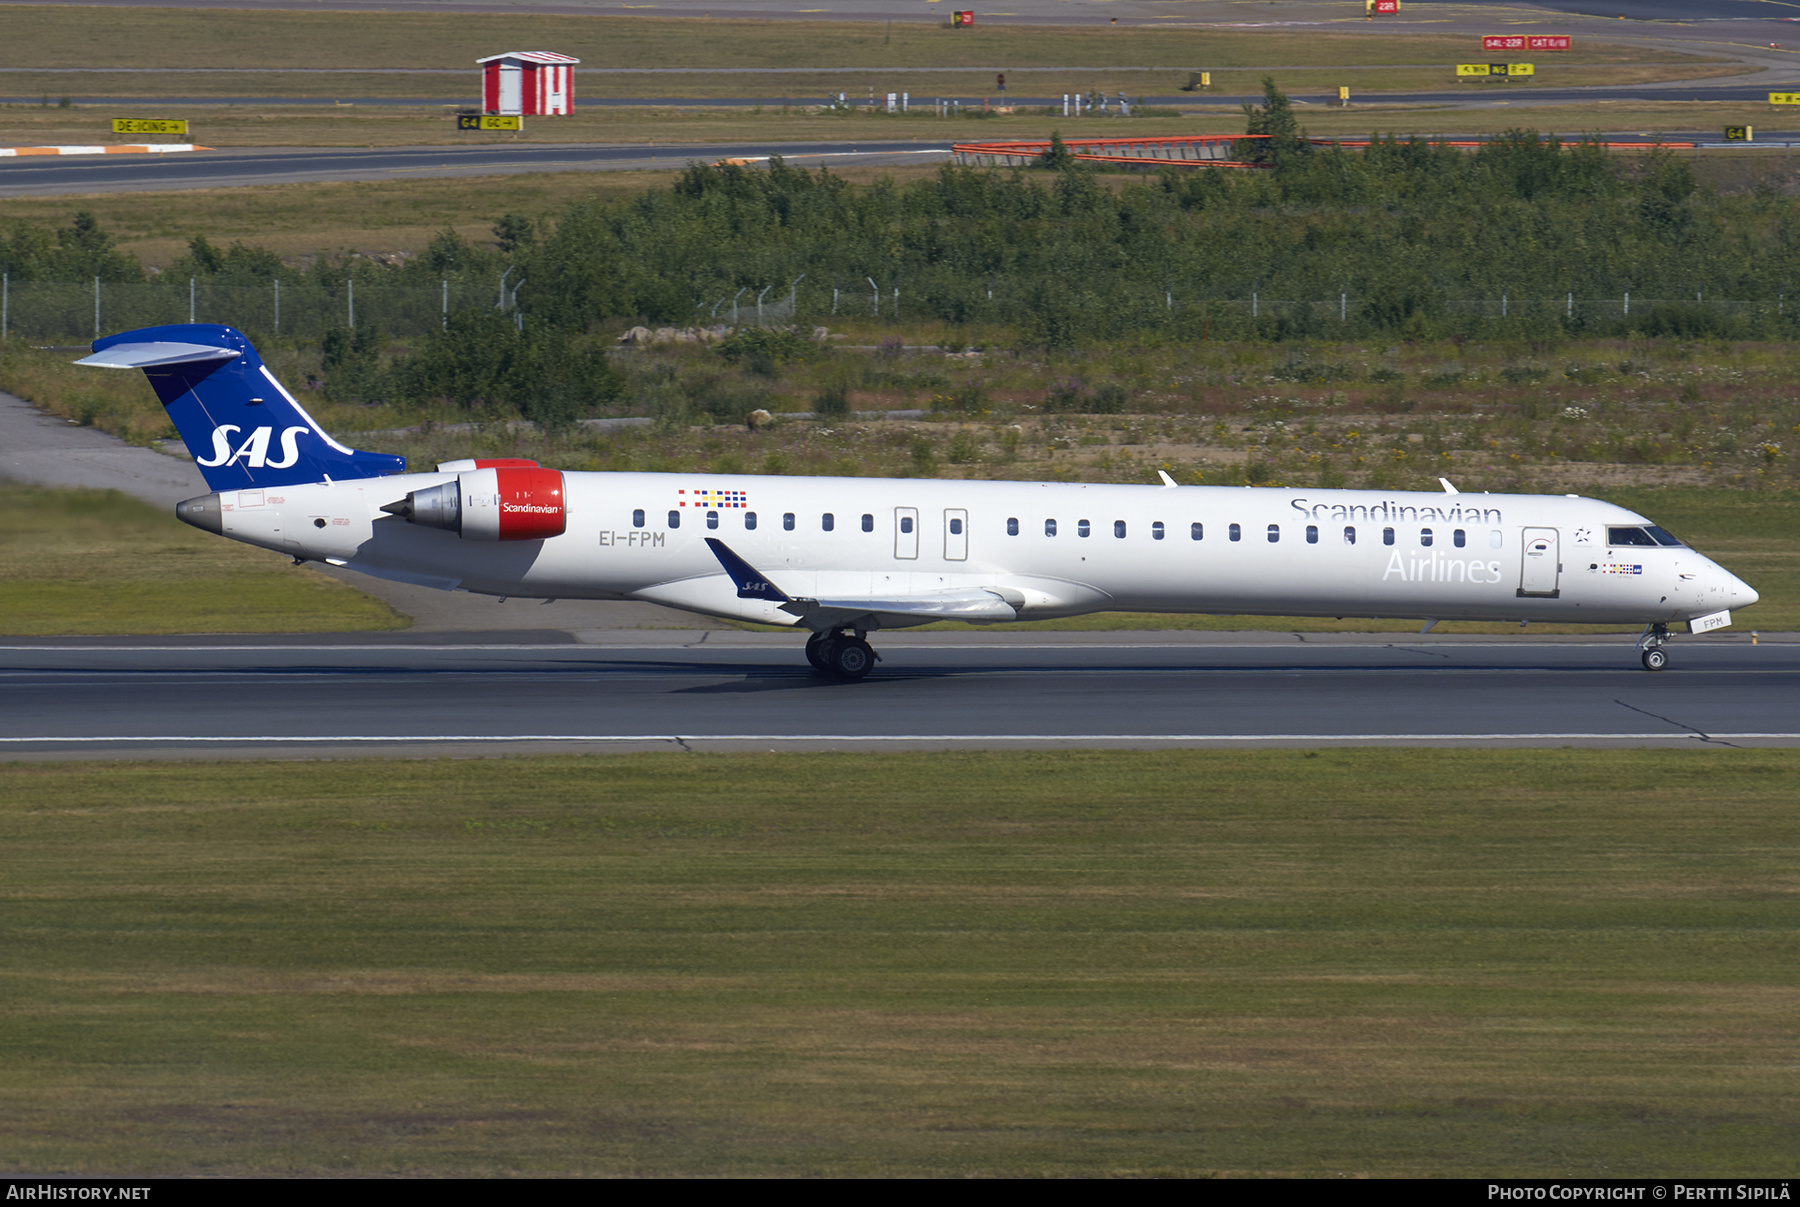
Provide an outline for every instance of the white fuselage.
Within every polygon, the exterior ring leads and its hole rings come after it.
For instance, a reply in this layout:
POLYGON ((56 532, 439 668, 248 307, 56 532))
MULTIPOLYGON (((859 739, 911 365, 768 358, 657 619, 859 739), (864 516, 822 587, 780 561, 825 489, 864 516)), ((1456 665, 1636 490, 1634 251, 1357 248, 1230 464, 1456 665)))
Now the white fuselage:
POLYGON ((1024 621, 1103 610, 1644 624, 1683 621, 1755 603, 1753 589, 1685 545, 1609 545, 1609 528, 1647 527, 1652 521, 1612 504, 1573 496, 1550 496, 886 479, 566 472, 566 531, 547 540, 485 541, 424 527, 380 510, 411 492, 457 479, 447 472, 220 493, 223 533, 239 540, 400 580, 503 596, 644 600, 722 617, 791 626, 796 617, 761 599, 742 599, 703 538, 717 538, 789 596, 914 597, 959 590, 992 591, 1024 621))

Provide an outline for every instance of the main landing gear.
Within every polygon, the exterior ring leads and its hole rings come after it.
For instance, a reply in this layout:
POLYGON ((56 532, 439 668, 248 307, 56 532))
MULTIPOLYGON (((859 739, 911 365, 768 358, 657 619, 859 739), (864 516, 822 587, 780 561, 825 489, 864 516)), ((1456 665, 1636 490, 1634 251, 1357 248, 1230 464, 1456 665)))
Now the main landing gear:
POLYGON ((867 676, 880 657, 864 639, 863 630, 853 632, 815 632, 807 641, 805 651, 809 663, 820 672, 845 681, 857 681, 867 676))
POLYGON ((1653 623, 1646 626, 1638 644, 1642 663, 1646 671, 1659 672, 1665 669, 1668 663, 1668 655, 1663 646, 1668 642, 1670 634, 1667 625, 1662 623, 1653 623))

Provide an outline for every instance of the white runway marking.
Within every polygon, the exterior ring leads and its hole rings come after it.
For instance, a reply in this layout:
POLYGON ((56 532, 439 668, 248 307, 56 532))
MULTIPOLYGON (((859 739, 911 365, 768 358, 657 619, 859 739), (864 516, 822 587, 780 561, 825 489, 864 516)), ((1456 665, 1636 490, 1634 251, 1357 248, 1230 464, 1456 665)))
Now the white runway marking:
MULTIPOLYGON (((513 651, 619 653, 668 651, 691 652, 697 643, 658 645, 623 644, 610 646, 575 643, 542 644, 242 645, 48 645, 14 646, 0 645, 0 652, 358 652, 456 652, 513 651)), ((1025 643, 976 642, 936 644, 892 643, 889 648, 896 650, 950 652, 968 650, 1002 650, 1025 651, 1175 649, 1207 650, 1373 648, 1432 648, 1432 644, 1392 641, 1309 643, 1290 641, 1254 643, 1142 642, 1075 643, 1071 642, 1025 643)), ((720 642, 707 644, 708 650, 792 652, 798 645, 768 643, 742 644, 720 642)), ((1555 642, 1553 648, 1634 649, 1622 637, 1611 641, 1555 642)), ((1523 648, 1519 642, 1458 642, 1441 644, 1454 649, 1523 648)))
POLYGON ((1462 734, 1448 733, 1426 734, 1027 734, 991 735, 945 734, 866 735, 824 734, 615 734, 593 735, 547 734, 486 735, 156 735, 0 737, 1 744, 205 743, 269 743, 346 744, 559 742, 563 743, 700 742, 835 743, 889 743, 1118 742, 1190 743, 1201 742, 1488 742, 1566 740, 1632 741, 1683 738, 1717 741, 1744 740, 1800 740, 1800 733, 1754 732, 1696 734, 1693 730, 1670 730, 1657 732, 1462 734))

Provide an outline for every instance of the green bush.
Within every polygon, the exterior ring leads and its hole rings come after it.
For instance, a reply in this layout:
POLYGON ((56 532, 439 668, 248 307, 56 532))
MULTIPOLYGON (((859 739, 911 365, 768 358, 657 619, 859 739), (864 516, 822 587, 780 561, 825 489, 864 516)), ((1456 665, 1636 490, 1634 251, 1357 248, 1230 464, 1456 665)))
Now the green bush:
POLYGON ((808 360, 819 352, 819 346, 793 329, 746 327, 733 330, 715 346, 718 354, 731 363, 741 363, 752 372, 765 376, 773 376, 779 367, 790 362, 808 360))

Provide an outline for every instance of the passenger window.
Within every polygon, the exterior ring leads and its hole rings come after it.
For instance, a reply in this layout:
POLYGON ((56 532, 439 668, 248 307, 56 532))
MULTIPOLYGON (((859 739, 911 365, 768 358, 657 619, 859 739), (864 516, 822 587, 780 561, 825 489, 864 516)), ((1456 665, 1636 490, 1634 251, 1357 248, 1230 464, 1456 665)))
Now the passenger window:
POLYGON ((1423 528, 1420 532, 1420 545, 1423 547, 1431 547, 1433 543, 1433 530, 1429 528, 1423 528))
POLYGON ((1190 536, 1192 541, 1199 541, 1203 539, 1204 535, 1204 528, 1203 523, 1195 522, 1190 524, 1190 536))
POLYGON ((1280 538, 1280 529, 1278 524, 1269 524, 1267 531, 1267 539, 1270 544, 1278 543, 1280 538))
POLYGON ((672 529, 677 529, 680 525, 681 515, 679 511, 675 510, 671 510, 668 514, 668 527, 672 529))
POLYGON ((949 522, 949 530, 952 535, 962 535, 963 531, 963 520, 959 518, 952 518, 949 522))
POLYGON ((1308 544, 1317 544, 1319 532, 1317 525, 1308 525, 1306 529, 1306 539, 1308 544))
POLYGON ((1115 538, 1124 538, 1127 533, 1127 525, 1125 521, 1121 520, 1116 520, 1113 526, 1115 538))
POLYGON ((1153 540, 1160 541, 1164 539, 1165 535, 1164 523, 1160 521, 1152 522, 1151 530, 1153 540))
POLYGON ((1503 534, 1501 530, 1490 530, 1489 541, 1490 548, 1499 549, 1503 547, 1503 534))
POLYGON ((1453 531, 1453 545, 1458 548, 1462 548, 1466 546, 1466 535, 1465 530, 1458 528, 1453 531))
POLYGON ((1015 517, 1008 517, 1006 524, 1007 535, 1011 536, 1015 536, 1019 535, 1019 520, 1015 517))
POLYGON ((912 516, 902 516, 900 522, 900 531, 904 534, 909 534, 913 532, 914 528, 914 520, 912 516))
POLYGON ((706 518, 706 522, 708 529, 717 529, 719 524, 718 512, 715 510, 708 510, 706 518))
POLYGON ((1086 519, 1079 519, 1077 527, 1077 533, 1079 537, 1086 538, 1090 536, 1091 527, 1090 522, 1086 519))
POLYGON ((1355 545, 1357 538, 1356 530, 1354 526, 1346 526, 1343 531, 1343 538, 1346 545, 1355 545))
POLYGON ((642 509, 635 509, 632 514, 632 522, 634 527, 641 528, 645 526, 646 520, 646 512, 642 509))
POLYGON ((1228 529, 1228 537, 1230 541, 1237 542, 1241 540, 1241 526, 1237 523, 1231 523, 1228 529))
POLYGON ((835 518, 833 513, 824 513, 821 520, 822 530, 828 532, 833 531, 835 526, 835 518))
POLYGON ((861 518, 861 530, 866 533, 873 532, 874 526, 874 522, 872 514, 864 513, 861 518))
POLYGON ((1054 519, 1046 519, 1044 526, 1045 536, 1054 538, 1057 534, 1057 521, 1054 519))
POLYGON ((1383 530, 1383 545, 1391 546, 1395 544, 1395 530, 1391 527, 1385 527, 1383 530))
POLYGON ((783 528, 787 531, 791 531, 795 529, 796 523, 796 518, 794 513, 783 513, 783 528))
POLYGON ((746 512, 744 519, 746 530, 755 530, 757 527, 757 514, 754 512, 746 512))

